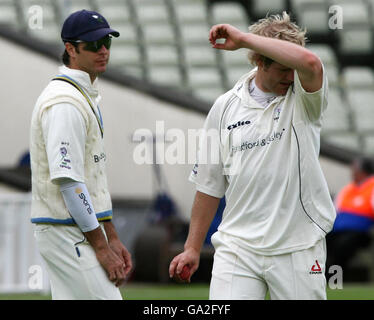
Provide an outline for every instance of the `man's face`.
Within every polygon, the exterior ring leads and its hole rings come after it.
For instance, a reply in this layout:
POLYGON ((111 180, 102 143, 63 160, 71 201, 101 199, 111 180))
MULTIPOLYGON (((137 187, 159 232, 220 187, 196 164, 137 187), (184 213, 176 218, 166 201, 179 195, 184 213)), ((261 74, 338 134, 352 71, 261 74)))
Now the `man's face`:
POLYGON ((260 81, 262 86, 266 91, 274 93, 277 95, 285 95, 289 87, 293 84, 294 80, 294 70, 278 63, 274 61, 266 67, 262 61, 258 63, 258 73, 260 81))
POLYGON ((100 74, 106 71, 106 68, 109 61, 110 54, 110 50, 103 45, 99 49, 97 52, 92 52, 94 51, 87 50, 87 43, 78 43, 77 51, 72 44, 66 44, 73 47, 74 53, 69 52, 71 57, 70 62, 70 67, 76 69, 84 71, 95 77, 100 74))
POLYGON ((362 169, 359 161, 357 160, 351 164, 351 172, 352 180, 357 184, 358 184, 363 180, 364 180, 367 175, 362 169))

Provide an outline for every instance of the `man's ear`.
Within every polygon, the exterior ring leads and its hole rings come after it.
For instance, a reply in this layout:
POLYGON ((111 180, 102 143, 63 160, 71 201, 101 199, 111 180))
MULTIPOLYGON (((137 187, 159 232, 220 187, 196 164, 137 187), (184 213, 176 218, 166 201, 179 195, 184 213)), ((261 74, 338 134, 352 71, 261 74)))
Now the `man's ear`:
POLYGON ((77 54, 77 51, 74 45, 68 42, 66 43, 65 44, 65 48, 71 58, 75 58, 77 54))
POLYGON ((263 58, 260 54, 256 53, 255 53, 254 57, 253 57, 256 64, 259 70, 260 69, 264 69, 264 62, 263 58))

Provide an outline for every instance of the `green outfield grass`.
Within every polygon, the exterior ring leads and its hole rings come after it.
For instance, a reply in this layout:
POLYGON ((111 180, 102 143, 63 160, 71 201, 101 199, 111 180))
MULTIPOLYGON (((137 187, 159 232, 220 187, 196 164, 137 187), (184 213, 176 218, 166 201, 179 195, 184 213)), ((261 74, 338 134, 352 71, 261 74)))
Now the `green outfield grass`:
MULTIPOLYGON (((209 290, 208 285, 202 284, 192 284, 186 285, 172 284, 168 285, 160 284, 140 284, 132 283, 121 289, 124 299, 131 300, 204 300, 208 299, 208 294, 209 290)), ((367 285, 355 284, 346 284, 342 290, 334 290, 328 289, 327 296, 329 300, 374 300, 374 284, 367 285)), ((0 294, 0 300, 43 300, 50 299, 50 295, 30 294, 0 294)))

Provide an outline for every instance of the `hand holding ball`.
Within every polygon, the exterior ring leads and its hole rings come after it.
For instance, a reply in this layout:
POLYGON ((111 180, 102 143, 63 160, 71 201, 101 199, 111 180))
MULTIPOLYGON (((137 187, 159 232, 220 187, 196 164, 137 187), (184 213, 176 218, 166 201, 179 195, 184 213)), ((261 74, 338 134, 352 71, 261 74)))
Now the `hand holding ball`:
POLYGON ((190 277, 190 269, 188 265, 185 265, 179 275, 177 274, 175 274, 174 279, 178 281, 179 282, 188 282, 190 277))
POLYGON ((182 271, 179 276, 180 276, 180 277, 183 281, 187 281, 189 279, 190 275, 190 268, 186 265, 185 265, 182 270, 182 271))

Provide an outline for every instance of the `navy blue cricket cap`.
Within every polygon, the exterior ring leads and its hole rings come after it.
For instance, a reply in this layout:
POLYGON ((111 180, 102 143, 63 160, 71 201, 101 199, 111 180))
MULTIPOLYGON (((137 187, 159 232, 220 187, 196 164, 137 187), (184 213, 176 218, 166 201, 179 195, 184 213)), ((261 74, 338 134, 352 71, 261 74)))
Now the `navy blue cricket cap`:
POLYGON ((117 38, 120 34, 116 31, 110 28, 109 24, 103 16, 97 12, 84 10, 80 10, 71 14, 71 15, 67 17, 64 23, 62 28, 61 35, 62 40, 80 40, 88 42, 92 41, 96 41, 110 34, 117 38))

